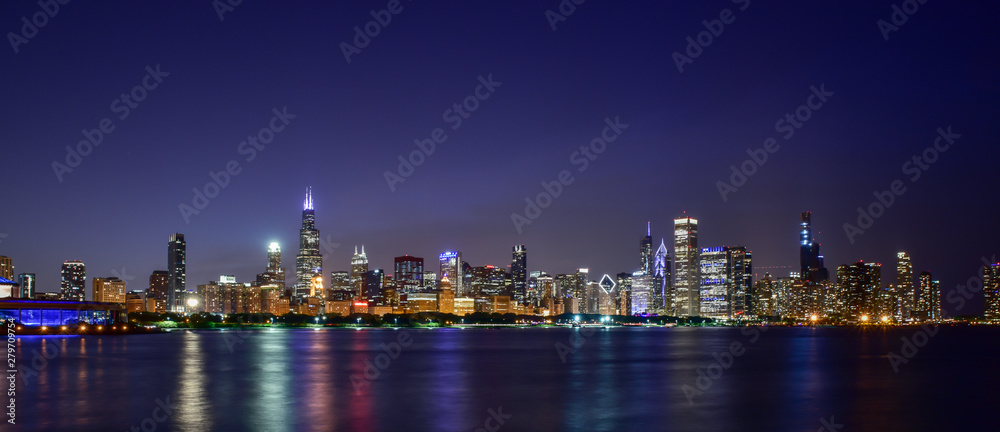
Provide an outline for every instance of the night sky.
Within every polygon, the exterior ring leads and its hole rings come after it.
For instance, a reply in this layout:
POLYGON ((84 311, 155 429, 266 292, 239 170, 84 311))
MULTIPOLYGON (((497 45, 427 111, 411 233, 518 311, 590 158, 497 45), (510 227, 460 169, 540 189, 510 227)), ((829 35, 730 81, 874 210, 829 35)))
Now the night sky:
MULTIPOLYGON (((354 244, 364 244, 373 268, 391 269, 394 255, 421 255, 436 273, 439 252, 459 249, 471 265, 510 265, 512 244, 527 244, 529 269, 563 274, 585 266, 598 275, 638 269, 638 243, 650 220, 655 241, 672 236, 672 219, 686 213, 700 220, 699 246, 746 245, 752 249, 756 266, 792 266, 773 271, 783 276, 798 267, 798 216, 809 209, 829 269, 861 259, 883 263, 883 283, 895 280, 895 252, 910 252, 916 271, 931 270, 946 293, 976 274, 982 258, 999 253, 996 194, 1000 59, 995 4, 929 0, 885 39, 876 22, 891 19, 893 2, 651 2, 586 1, 552 28, 545 10, 557 11, 558 1, 401 2, 402 10, 347 63, 341 48, 389 2, 381 0, 324 4, 245 0, 222 16, 208 2, 69 2, 25 43, 0 49, 0 134, 4 171, 0 255, 12 256, 17 272, 37 272, 40 291, 58 291, 60 264, 70 258, 86 262, 88 279, 124 271, 130 289, 144 289, 151 270, 165 269, 168 235, 184 232, 188 243, 188 288, 231 273, 246 282, 265 269, 267 243, 281 242, 285 267, 293 272, 305 188, 312 185, 320 236, 341 246, 324 253, 324 272, 348 269, 354 244), (852 245, 842 227, 899 178, 907 189, 852 245), (567 169, 574 181, 519 234, 510 217, 567 169), (438 127, 448 138, 392 192, 384 176, 438 127), (206 208, 186 222, 179 208, 233 159, 241 170, 206 208), (61 181, 52 166, 106 117, 115 129, 61 181), (724 202, 717 186, 770 137, 781 147, 724 202), (736 18, 680 73, 673 57, 726 8, 736 18), (250 162, 239 145, 284 107, 296 117, 250 162), (903 164, 933 145, 940 127, 962 136, 913 182, 903 164), (570 159, 616 117, 629 126, 581 171, 570 159), (833 93, 788 140, 775 123, 808 101, 812 85, 833 93), (470 96, 488 75, 501 84, 455 130, 445 111, 470 96), (122 120, 112 101, 133 89, 156 65, 167 74, 122 120)), ((21 34, 24 17, 42 10, 36 1, 0 3, 0 31, 21 34)), ((981 313, 980 302, 960 313, 981 313)))

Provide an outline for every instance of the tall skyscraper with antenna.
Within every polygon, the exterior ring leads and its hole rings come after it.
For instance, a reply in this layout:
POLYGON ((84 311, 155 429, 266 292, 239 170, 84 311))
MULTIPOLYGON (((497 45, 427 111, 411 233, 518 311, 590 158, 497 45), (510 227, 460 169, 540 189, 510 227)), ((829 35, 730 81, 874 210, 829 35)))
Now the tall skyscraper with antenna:
POLYGON ((363 293, 365 286, 365 276, 368 271, 368 266, 369 262, 364 249, 364 244, 361 248, 360 254, 356 245, 355 250, 351 260, 351 269, 350 276, 351 284, 356 295, 364 297, 363 293))
POLYGON ((315 226, 315 212, 310 186, 306 191, 306 195, 303 206, 302 219, 302 225, 300 231, 300 237, 299 252, 296 259, 296 279, 295 292, 297 297, 308 297, 314 276, 322 275, 322 255, 320 251, 320 232, 315 226))
POLYGON ((650 232, 651 227, 651 223, 647 221, 647 235, 641 238, 640 243, 640 267, 639 271, 643 272, 646 275, 652 276, 654 272, 654 258, 652 248, 652 240, 650 232))

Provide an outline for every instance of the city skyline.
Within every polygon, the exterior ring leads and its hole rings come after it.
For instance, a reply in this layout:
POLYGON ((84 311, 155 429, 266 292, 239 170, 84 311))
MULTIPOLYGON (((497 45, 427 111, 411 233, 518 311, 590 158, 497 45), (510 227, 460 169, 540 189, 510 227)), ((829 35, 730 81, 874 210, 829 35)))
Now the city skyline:
MULTIPOLYGON (((942 307, 944 295, 937 279, 931 280, 931 273, 926 270, 914 279, 911 257, 905 251, 897 252, 896 283, 882 284, 893 279, 888 275, 881 275, 881 263, 858 261, 854 264, 839 264, 836 277, 828 279, 823 257, 812 237, 811 212, 802 212, 799 235, 801 272, 790 271, 788 275, 770 271, 755 272, 751 261, 752 249, 744 246, 698 247, 698 220, 686 214, 674 220, 674 248, 683 246, 691 252, 677 254, 681 257, 678 269, 664 267, 673 260, 662 238, 654 260, 652 252, 651 222, 647 220, 646 235, 640 238, 639 263, 629 284, 640 278, 638 298, 622 306, 634 313, 638 308, 678 317, 697 316, 712 318, 731 319, 754 309, 756 280, 801 280, 805 283, 829 283, 845 296, 842 300, 848 314, 859 315, 858 308, 874 303, 881 312, 864 312, 864 316, 885 314, 906 318, 912 313, 927 314, 926 318, 941 319, 942 307), (842 271, 857 266, 880 269, 864 283, 852 282, 857 276, 846 279, 842 271), (695 275, 686 277, 683 267, 694 268, 695 275), (693 277, 694 284, 683 281, 693 277)), ((322 275, 322 267, 315 268, 312 261, 296 279, 300 282, 275 292, 288 292, 293 303, 318 295, 320 303, 335 290, 336 274, 359 274, 361 289, 350 289, 370 300, 383 295, 383 279, 393 281, 397 295, 437 289, 434 285, 427 285, 423 279, 434 272, 424 272, 423 258, 405 254, 393 258, 393 274, 385 274, 380 267, 370 271, 368 258, 363 245, 361 252, 355 250, 349 271, 333 269, 329 280, 313 279, 322 275), (308 288, 319 283, 324 289, 320 295, 308 288), (301 285, 302 280, 310 281, 306 288, 301 285)), ((224 280, 236 285, 238 276, 224 274, 208 281, 198 281, 198 290, 181 291, 187 268, 185 235, 177 233, 170 235, 167 256, 168 271, 153 271, 148 292, 157 292, 155 280, 158 274, 168 274, 170 288, 165 301, 179 311, 184 310, 184 302, 190 293, 202 294, 202 283, 217 284, 224 280)), ((296 257, 297 267, 302 267, 303 260, 313 260, 323 266, 311 187, 306 187, 300 234, 300 252, 296 257)), ((527 286, 526 245, 513 245, 513 263, 506 267, 507 283, 502 290, 512 303, 527 303, 527 286)), ((284 272, 279 242, 270 242, 267 247, 265 273, 256 275, 255 287, 280 282, 275 288, 283 285, 284 272)), ((62 292, 75 292, 86 297, 86 271, 71 271, 73 281, 67 281, 67 266, 85 267, 85 263, 67 260, 63 265, 62 292), (67 286, 77 286, 75 290, 67 291, 67 286)), ((469 267, 459 251, 444 251, 439 256, 442 279, 458 266, 469 267)), ((105 286, 108 280, 120 282, 120 303, 124 303, 125 282, 116 277, 92 276, 92 301, 99 301, 99 286, 105 286)), ((592 301, 589 284, 598 285, 597 279, 583 279, 576 288, 585 290, 582 297, 592 301)), ((531 274, 549 276, 573 276, 568 273, 558 273, 536 268, 531 274)), ((4 274, 14 272, 11 257, 2 257, 4 274)), ((576 267, 576 278, 589 273, 589 268, 576 267)), ((470 286, 454 296, 471 296, 470 286)), ((828 294, 811 294, 808 289, 803 295, 824 297, 828 294)), ((134 285, 129 292, 143 289, 134 285)), ((540 297, 534 297, 532 302, 537 305, 540 297)), ((831 306, 824 304, 814 311, 831 306)), ((582 295, 574 291, 569 297, 582 295)), ((490 269, 497 266, 482 264, 490 269)))
MULTIPOLYGON (((585 265, 608 274, 634 268, 635 233, 651 220, 653 238, 671 239, 671 220, 686 211, 707 227, 699 239, 705 245, 747 245, 754 250, 756 268, 799 265, 799 251, 788 246, 798 212, 813 211, 813 237, 821 244, 827 268, 859 259, 891 264, 899 250, 912 254, 916 271, 932 269, 946 294, 975 274, 982 257, 993 257, 997 228, 986 218, 968 218, 957 231, 940 229, 941 223, 990 194, 992 164, 1000 149, 982 145, 996 136, 988 121, 1000 113, 994 97, 1000 90, 990 76, 996 47, 964 43, 987 38, 988 15, 932 5, 920 8, 945 21, 969 23, 946 31, 915 19, 886 40, 874 23, 892 11, 887 5, 751 5, 722 4, 586 4, 552 29, 542 6, 493 5, 489 8, 406 5, 383 34, 347 62, 337 47, 370 19, 371 5, 314 5, 307 9, 245 4, 220 19, 210 7, 121 4, 108 10, 66 7, 28 43, 7 52, 8 97, 25 103, 1 108, 10 125, 0 131, 11 178, 31 179, 7 190, 9 202, 33 211, 7 213, 0 223, 0 254, 16 257, 17 272, 35 272, 39 290, 54 291, 63 260, 86 261, 89 274, 111 275, 113 269, 140 278, 161 267, 163 237, 181 232, 189 238, 188 285, 231 273, 247 280, 257 273, 257 250, 275 240, 293 257, 298 237, 289 227, 305 185, 313 186, 324 251, 323 269, 344 270, 352 244, 367 244, 376 268, 391 269, 391 257, 407 254, 431 259, 442 251, 461 250, 469 263, 506 265, 511 245, 524 243, 532 250, 531 268, 560 273, 585 265), (674 57, 723 7, 736 7, 738 20, 679 73, 674 57), (558 197, 518 232, 510 219, 568 168, 574 180, 559 187, 558 197), (858 225, 858 207, 867 208, 899 178, 907 189, 861 234, 847 235, 843 224, 858 225), (115 128, 69 172, 53 172, 53 163, 66 164, 67 149, 99 130, 106 115, 115 128), (453 22, 447 16, 462 16, 460 43, 432 36, 428 48, 408 49, 409 35, 426 35, 453 22), (447 135, 418 166, 398 168, 439 126, 447 135), (614 122, 629 126, 598 155, 579 151, 614 122), (943 134, 961 136, 931 164, 912 162, 943 134), (108 105, 138 85, 145 98, 123 118, 108 105), (105 41, 91 25, 114 21, 134 37, 105 41), (805 123, 784 120, 819 95, 826 99, 805 123), (190 27, 189 40, 158 42, 165 28, 190 27), (457 124, 453 105, 489 93, 457 124), (507 45, 490 42, 509 37, 495 22, 517 23, 524 30, 507 45), (784 47, 762 64, 746 50, 756 46, 784 47), (285 65, 266 74, 254 66, 276 54, 285 65), (55 84, 38 70, 67 70, 74 72, 55 84), (152 14, 171 26, 149 25, 138 17, 152 14), (243 144, 262 129, 269 144, 243 144), (386 172, 404 172, 401 183, 386 184, 386 172), (101 202, 103 212, 67 212, 101 202), (781 144, 775 152, 761 150, 770 136, 781 144), (312 51, 318 37, 329 42, 325 50, 312 51), (961 60, 940 63, 938 54, 961 60), (218 65, 200 61, 220 56, 218 65)), ((11 32, 20 17, 37 13, 37 4, 2 4, 11 32)))

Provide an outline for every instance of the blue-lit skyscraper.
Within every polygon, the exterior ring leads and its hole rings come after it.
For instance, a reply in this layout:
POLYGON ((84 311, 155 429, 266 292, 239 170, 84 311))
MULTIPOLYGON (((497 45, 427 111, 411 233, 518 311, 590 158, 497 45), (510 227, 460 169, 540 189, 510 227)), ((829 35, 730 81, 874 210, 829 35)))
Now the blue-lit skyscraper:
POLYGON ((465 285, 463 280, 462 253, 455 251, 449 251, 439 254, 440 273, 441 277, 447 276, 451 284, 456 297, 466 297, 465 285))
POLYGON ((800 233, 800 276, 803 280, 811 282, 821 282, 829 279, 829 274, 823 263, 823 258, 820 254, 820 245, 814 239, 812 235, 811 224, 811 211, 801 212, 800 233))
POLYGON ((653 274, 654 278, 654 284, 652 296, 653 308, 663 314, 673 315, 672 308, 672 295, 671 290, 672 281, 671 260, 663 239, 661 237, 661 243, 654 256, 653 262, 654 266, 653 274))

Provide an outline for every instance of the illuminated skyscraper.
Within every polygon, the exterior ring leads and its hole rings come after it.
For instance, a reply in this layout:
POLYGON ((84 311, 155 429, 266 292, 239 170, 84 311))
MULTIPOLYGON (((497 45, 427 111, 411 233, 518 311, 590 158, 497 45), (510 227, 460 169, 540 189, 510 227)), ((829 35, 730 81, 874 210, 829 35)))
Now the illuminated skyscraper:
POLYGON ((301 298, 308 296, 311 290, 314 277, 322 274, 322 255, 319 248, 320 244, 320 232, 315 226, 315 214, 314 205, 311 193, 311 188, 307 188, 302 215, 302 225, 300 231, 300 237, 299 252, 296 259, 296 276, 295 295, 301 298))
POLYGON ((356 244, 355 246, 355 250, 351 260, 351 271, 350 273, 351 283, 357 295, 364 297, 366 272, 368 272, 368 259, 364 249, 364 245, 361 246, 361 252, 359 253, 356 244))
POLYGON ((279 289, 283 294, 285 289, 285 270, 281 264, 282 258, 280 246, 277 242, 271 242, 268 247, 268 260, 265 272, 257 276, 257 284, 260 286, 269 285, 273 285, 279 289))
POLYGON ((175 233, 170 236, 168 243, 168 269, 169 285, 167 303, 167 310, 173 312, 178 312, 183 311, 186 288, 186 242, 183 234, 175 233))
POLYGON ((513 249, 511 269, 511 274, 513 293, 513 298, 517 304, 521 304, 525 303, 527 299, 527 295, 526 284, 527 280, 526 259, 526 250, 525 245, 515 245, 513 249))
MULTIPOLYGON (((700 299, 699 252, 697 238, 698 220, 688 217, 683 217, 674 220, 674 240, 676 279, 673 300, 674 304, 673 309, 677 316, 682 317, 697 316, 700 312, 700 299)), ((635 287, 635 281, 633 281, 633 290, 635 287)))
POLYGON ((899 301, 897 315, 903 318, 909 318, 912 312, 915 308, 915 292, 913 276, 913 268, 911 259, 906 252, 897 252, 897 271, 896 294, 899 301))
POLYGON ((729 260, 727 247, 701 248, 700 265, 700 316, 717 319, 729 319, 731 314, 728 296, 729 278, 729 260))
POLYGON ((396 290, 401 294, 415 292, 419 291, 423 284, 424 260, 423 258, 406 255, 394 258, 394 269, 393 278, 396 290))
POLYGON ((731 318, 739 318, 749 313, 752 309, 751 303, 754 295, 752 256, 752 252, 743 246, 735 246, 728 249, 728 278, 729 284, 727 291, 730 303, 731 318))
POLYGON ((814 239, 812 235, 811 224, 811 212, 808 211, 801 213, 800 234, 800 277, 804 280, 814 282, 821 282, 829 279, 829 274, 823 263, 823 258, 820 254, 820 245, 814 239))
POLYGON ((61 299, 71 301, 84 301, 85 297, 86 271, 85 263, 78 261, 65 261, 62 266, 61 277, 61 299))
POLYGON ((653 289, 654 278, 641 270, 633 273, 631 278, 630 301, 631 315, 641 315, 650 313, 651 292, 653 289))
POLYGON ((448 277, 456 297, 467 297, 462 268, 463 270, 462 253, 455 251, 442 252, 439 256, 439 268, 441 277, 448 277))
POLYGON ((864 317, 871 320, 877 320, 882 312, 881 305, 881 264, 859 262, 852 265, 842 265, 837 268, 837 286, 841 293, 845 316, 853 320, 860 320, 864 317))
POLYGON ((647 275, 653 275, 655 270, 654 265, 654 258, 652 248, 652 239, 650 233, 651 223, 647 221, 647 235, 641 238, 640 243, 640 271, 647 275))
POLYGON ((985 310, 985 318, 991 320, 1000 320, 1000 263, 988 265, 984 267, 984 284, 985 310))
POLYGON ((365 273, 365 288, 363 297, 368 301, 369 305, 383 305, 385 298, 384 294, 385 276, 383 269, 375 269, 365 273))
POLYGON ((20 286, 21 291, 20 298, 33 299, 35 295, 36 289, 36 275, 33 273, 23 273, 18 276, 18 283, 20 286))
POLYGON ((918 276, 918 286, 916 300, 916 318, 921 319, 936 320, 941 318, 940 293, 940 281, 933 280, 932 273, 924 271, 918 276))
POLYGON ((672 279, 671 260, 663 238, 654 256, 653 263, 653 268, 654 284, 652 292, 652 308, 656 311, 661 314, 673 315, 672 307, 673 303, 672 298, 672 279))

